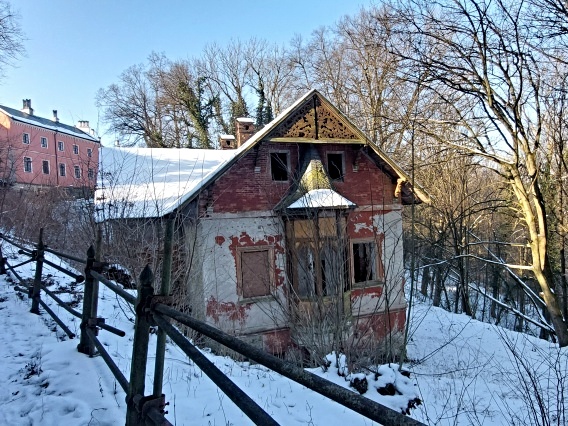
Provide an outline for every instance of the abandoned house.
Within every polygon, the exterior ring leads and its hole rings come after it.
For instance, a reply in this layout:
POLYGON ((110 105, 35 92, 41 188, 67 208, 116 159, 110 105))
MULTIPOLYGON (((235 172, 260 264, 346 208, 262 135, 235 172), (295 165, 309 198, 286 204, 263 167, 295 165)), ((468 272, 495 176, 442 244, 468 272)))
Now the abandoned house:
POLYGON ((400 339, 406 319, 402 241, 402 205, 427 201, 427 195, 411 185, 409 177, 318 91, 312 89, 257 133, 251 119, 237 119, 235 136, 222 135, 219 150, 128 148, 103 148, 100 185, 95 195, 98 218, 105 224, 121 255, 138 256, 140 269, 147 262, 159 263, 163 218, 175 218, 175 241, 174 276, 176 297, 196 316, 227 332, 241 336, 275 354, 282 354, 293 349, 306 349, 313 354, 331 349, 346 351, 400 339), (123 247, 118 244, 120 229, 125 229, 123 247))

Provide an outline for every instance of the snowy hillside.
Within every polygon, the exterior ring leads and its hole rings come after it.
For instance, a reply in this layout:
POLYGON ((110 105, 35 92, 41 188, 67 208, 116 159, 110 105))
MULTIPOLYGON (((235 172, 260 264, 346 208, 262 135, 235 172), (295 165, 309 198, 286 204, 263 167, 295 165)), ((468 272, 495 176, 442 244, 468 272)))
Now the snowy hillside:
MULTIPOLYGON (((527 402, 536 400, 520 378, 532 379, 538 384, 547 410, 553 420, 556 396, 562 397, 568 365, 568 350, 559 351, 554 345, 472 320, 463 315, 455 315, 419 302, 412 314, 412 339, 408 348, 410 363, 405 366, 412 372, 411 378, 417 385, 408 382, 409 394, 417 390, 424 404, 412 412, 412 417, 429 424, 487 424, 532 424, 527 402), (522 358, 516 359, 508 345, 522 358), (524 362, 530 371, 518 366, 524 362)), ((0 398, 0 424, 21 425, 123 425, 125 417, 124 394, 100 357, 90 358, 76 351, 78 339, 68 340, 47 315, 39 317, 29 313, 30 302, 26 295, 16 292, 6 276, 0 276, 0 316, 3 326, 0 335, 0 356, 2 360, 0 398)), ((282 425, 371 425, 370 421, 263 367, 212 355, 205 350, 207 356, 282 425)), ((175 425, 246 425, 252 423, 187 358, 176 346, 168 345, 164 391, 169 402, 167 418, 175 425)), ((98 312, 109 324, 125 331, 127 335, 124 339, 101 330, 99 337, 127 378, 131 354, 132 314, 129 306, 102 285, 98 312)), ((46 268, 53 282, 49 288, 67 301, 76 300, 81 287, 72 285, 67 277, 46 268)), ((399 410, 400 402, 394 397, 382 396, 371 386, 366 396, 399 410)), ((52 307, 78 335, 80 322, 62 309, 52 307)), ((332 368, 326 373, 317 368, 313 371, 330 380, 347 386, 347 382, 332 368)), ((12 264, 19 263, 16 253, 4 245, 2 250, 12 264)), ((153 360, 150 355, 147 384, 147 390, 152 386, 153 360)), ((21 268, 23 277, 33 277, 33 263, 21 268)), ((387 375, 395 372, 382 367, 387 375)))

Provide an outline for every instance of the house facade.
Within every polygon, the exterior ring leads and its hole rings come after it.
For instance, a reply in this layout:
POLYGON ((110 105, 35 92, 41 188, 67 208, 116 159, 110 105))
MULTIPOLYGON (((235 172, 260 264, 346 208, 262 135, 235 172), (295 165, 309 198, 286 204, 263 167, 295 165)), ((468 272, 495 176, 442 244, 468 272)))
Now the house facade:
POLYGON ((395 350, 404 328, 406 312, 402 242, 402 205, 427 200, 427 196, 411 186, 409 177, 322 95, 312 89, 273 121, 255 134, 251 120, 238 120, 236 137, 223 136, 220 142, 221 150, 209 150, 201 160, 190 160, 191 178, 186 165, 170 166, 168 172, 158 165, 159 152, 142 149, 128 153, 131 167, 125 167, 125 151, 102 157, 109 182, 103 184, 94 197, 104 215, 98 219, 117 223, 151 217, 176 216, 179 258, 188 259, 181 283, 193 314, 223 330, 241 336, 275 354, 283 354, 300 349, 316 357, 330 350, 361 351, 362 347, 374 352, 377 345, 387 343, 395 350), (136 183, 125 175, 133 170, 152 169, 153 183, 136 183), (161 199, 147 194, 169 194, 161 199), (130 182, 122 187, 118 181, 130 182), (188 175, 183 179, 181 169, 188 175))
POLYGON ((48 119, 34 115, 30 99, 24 99, 21 111, 0 105, 0 178, 4 184, 49 186, 79 189, 94 189, 98 169, 100 140, 96 138, 87 121, 80 121, 76 127, 64 124, 59 121, 56 110, 53 111, 53 119, 48 119))

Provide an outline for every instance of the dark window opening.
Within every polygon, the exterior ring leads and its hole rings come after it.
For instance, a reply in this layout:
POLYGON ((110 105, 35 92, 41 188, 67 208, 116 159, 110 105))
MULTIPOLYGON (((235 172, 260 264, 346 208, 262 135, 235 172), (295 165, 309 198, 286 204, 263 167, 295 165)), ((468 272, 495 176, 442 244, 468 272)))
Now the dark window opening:
POLYGON ((33 172, 32 171, 32 159, 29 157, 24 157, 24 172, 29 173, 33 172))
POLYGON ((343 154, 339 153, 328 153, 327 156, 328 171, 329 177, 333 180, 343 180, 344 173, 343 166, 343 154))
POLYGON ((361 243, 353 243, 353 269, 354 283, 359 283, 381 279, 382 277, 381 271, 378 264, 377 247, 375 242, 365 242, 361 243))
POLYGON ((66 176, 66 168, 65 164, 61 163, 59 166, 59 173, 62 177, 66 176))
POLYGON ((45 160, 43 160, 42 163, 42 168, 43 174, 48 174, 50 173, 49 166, 49 161, 45 160))
POLYGON ((271 172, 273 181, 288 181, 288 153, 271 153, 271 172))
POLYGON ((270 295, 270 274, 271 268, 269 256, 270 250, 257 250, 255 251, 244 251, 240 252, 241 268, 241 292, 243 298, 250 298, 270 295))

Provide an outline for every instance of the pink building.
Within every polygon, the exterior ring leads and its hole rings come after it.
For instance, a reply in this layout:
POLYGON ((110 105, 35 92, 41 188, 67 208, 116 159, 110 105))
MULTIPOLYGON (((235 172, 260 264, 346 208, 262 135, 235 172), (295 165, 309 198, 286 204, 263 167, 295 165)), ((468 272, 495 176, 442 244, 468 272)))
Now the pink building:
POLYGON ((4 184, 52 186, 81 189, 93 189, 95 185, 98 165, 100 141, 89 127, 88 121, 80 121, 76 127, 60 123, 55 109, 51 120, 34 115, 30 99, 23 99, 23 109, 19 110, 0 105, 0 179, 4 184))

